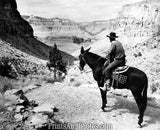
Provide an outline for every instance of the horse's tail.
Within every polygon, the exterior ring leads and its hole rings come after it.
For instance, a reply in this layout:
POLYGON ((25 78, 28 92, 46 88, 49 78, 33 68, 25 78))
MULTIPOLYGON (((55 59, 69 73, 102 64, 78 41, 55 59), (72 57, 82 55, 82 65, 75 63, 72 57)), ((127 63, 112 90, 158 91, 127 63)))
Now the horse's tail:
POLYGON ((142 95, 144 106, 144 111, 146 109, 147 105, 147 93, 148 83, 148 79, 146 75, 146 78, 144 86, 142 93, 142 95))

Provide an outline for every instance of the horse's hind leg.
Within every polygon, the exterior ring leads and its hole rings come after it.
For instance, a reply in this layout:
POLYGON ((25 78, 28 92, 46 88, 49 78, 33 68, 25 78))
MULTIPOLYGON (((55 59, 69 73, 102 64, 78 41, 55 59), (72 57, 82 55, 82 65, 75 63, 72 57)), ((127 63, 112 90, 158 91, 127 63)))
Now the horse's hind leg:
POLYGON ((141 123, 143 122, 143 118, 145 109, 145 106, 143 104, 143 97, 142 96, 139 92, 135 93, 137 92, 132 92, 138 106, 139 111, 139 115, 138 119, 139 119, 138 123, 140 126, 141 127, 142 127, 141 123))
POLYGON ((138 123, 140 126, 141 127, 142 127, 141 123, 143 122, 144 110, 145 110, 141 101, 142 101, 142 98, 138 98, 137 100, 136 98, 136 101, 138 105, 139 111, 139 115, 138 119, 139 119, 138 123))

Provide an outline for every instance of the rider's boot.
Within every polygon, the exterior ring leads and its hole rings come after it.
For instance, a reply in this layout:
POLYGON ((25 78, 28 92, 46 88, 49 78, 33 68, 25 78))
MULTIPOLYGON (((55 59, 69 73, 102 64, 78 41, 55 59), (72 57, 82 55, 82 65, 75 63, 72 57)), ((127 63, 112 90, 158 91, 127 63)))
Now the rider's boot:
POLYGON ((102 89, 103 91, 107 91, 105 90, 110 91, 111 87, 110 83, 110 79, 107 79, 105 82, 103 87, 100 87, 100 89, 102 89))

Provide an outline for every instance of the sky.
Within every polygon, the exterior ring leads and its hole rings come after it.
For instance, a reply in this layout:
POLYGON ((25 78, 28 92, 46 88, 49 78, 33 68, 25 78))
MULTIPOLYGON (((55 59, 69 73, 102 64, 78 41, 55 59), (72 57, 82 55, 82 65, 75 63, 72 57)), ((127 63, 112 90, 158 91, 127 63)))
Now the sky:
POLYGON ((17 1, 18 9, 21 15, 31 15, 49 18, 57 17, 62 18, 67 18, 72 20, 76 22, 86 22, 102 20, 106 20, 111 18, 115 18, 120 10, 121 10, 123 5, 136 2, 143 1, 141 0, 15 0, 17 1))

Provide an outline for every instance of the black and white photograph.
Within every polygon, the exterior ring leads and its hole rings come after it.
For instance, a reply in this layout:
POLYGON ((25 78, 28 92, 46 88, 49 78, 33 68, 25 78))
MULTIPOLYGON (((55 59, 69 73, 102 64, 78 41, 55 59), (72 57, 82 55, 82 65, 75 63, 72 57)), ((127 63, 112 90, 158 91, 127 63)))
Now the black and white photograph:
POLYGON ((160 130, 160 0, 0 0, 0 130, 160 130))

